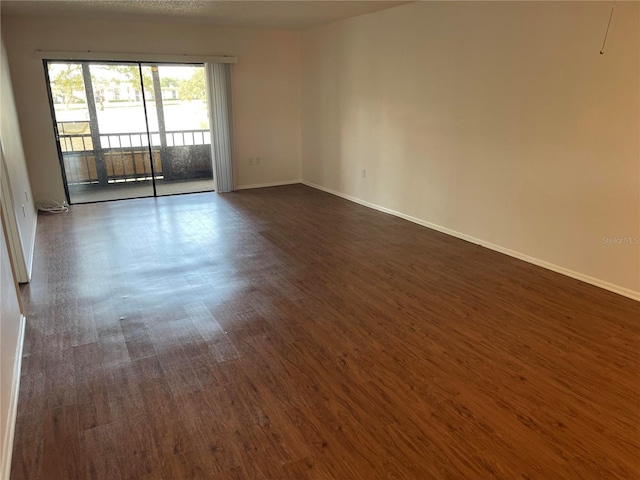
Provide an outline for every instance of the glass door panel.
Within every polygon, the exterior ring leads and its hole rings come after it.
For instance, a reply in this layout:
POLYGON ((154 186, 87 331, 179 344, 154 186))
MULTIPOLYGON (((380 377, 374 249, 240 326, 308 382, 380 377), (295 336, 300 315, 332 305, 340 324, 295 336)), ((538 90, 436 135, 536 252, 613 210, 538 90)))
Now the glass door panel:
POLYGON ((71 196, 75 199, 77 193, 85 189, 90 189, 99 182, 86 93, 85 89, 82 63, 48 63, 49 84, 54 115, 55 126, 59 143, 66 180, 71 196))
POLYGON ((89 67, 92 90, 86 89, 89 96, 92 92, 96 112, 95 119, 95 131, 99 140, 99 152, 98 159, 102 167, 104 179, 100 193, 94 195, 95 199, 106 200, 154 196, 153 178, 140 76, 138 64, 90 63, 89 67))
POLYGON ((74 204, 150 196, 154 195, 148 140, 138 64, 100 64, 85 62, 48 62, 49 83, 60 147, 70 202, 74 204))
POLYGON ((214 190, 213 170, 204 65, 142 64, 142 76, 145 87, 145 96, 150 135, 152 139, 154 161, 157 166, 156 187, 157 195, 164 195, 210 191, 214 190))

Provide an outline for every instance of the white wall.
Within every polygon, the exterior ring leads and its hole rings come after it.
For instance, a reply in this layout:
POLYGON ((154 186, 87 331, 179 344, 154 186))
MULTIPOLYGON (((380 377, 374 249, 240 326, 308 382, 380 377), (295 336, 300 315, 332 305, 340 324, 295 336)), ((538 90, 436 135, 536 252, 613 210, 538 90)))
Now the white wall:
POLYGON ((203 55, 222 54, 238 56, 238 63, 232 67, 232 80, 237 186, 298 180, 300 174, 299 40, 297 31, 217 28, 179 23, 141 22, 107 19, 71 19, 3 16, 2 29, 9 58, 21 128, 25 140, 24 144, 33 191, 37 201, 65 198, 52 127, 42 62, 34 57, 34 50, 65 51, 95 51, 125 53, 183 54, 203 55), (262 165, 249 167, 248 157, 262 157, 262 165))
POLYGON ((32 196, 23 147, 14 98, 9 66, 3 37, 1 43, 0 80, 0 140, 4 154, 10 188, 7 194, 7 212, 5 212, 8 223, 7 227, 14 236, 12 240, 12 253, 19 281, 24 282, 29 280, 32 262, 36 228, 37 212, 32 196))
POLYGON ((19 366, 24 325, 9 253, 9 241, 12 246, 13 264, 17 270, 17 263, 21 262, 20 268, 25 276, 22 280, 28 280, 33 253, 37 212, 31 199, 31 192, 18 124, 4 42, 3 38, 0 42, 1 57, 0 62, 0 142, 2 146, 0 150, 0 196, 2 208, 2 232, 0 232, 0 479, 8 478, 11 458, 20 373, 19 366), (14 236, 8 239, 9 234, 14 236))
POLYGON ((465 235, 634 297, 640 290, 640 260, 638 244, 603 244, 603 237, 640 237, 639 67, 640 3, 618 2, 604 56, 598 54, 609 15, 611 2, 418 2, 304 31, 301 36, 302 180, 465 235))

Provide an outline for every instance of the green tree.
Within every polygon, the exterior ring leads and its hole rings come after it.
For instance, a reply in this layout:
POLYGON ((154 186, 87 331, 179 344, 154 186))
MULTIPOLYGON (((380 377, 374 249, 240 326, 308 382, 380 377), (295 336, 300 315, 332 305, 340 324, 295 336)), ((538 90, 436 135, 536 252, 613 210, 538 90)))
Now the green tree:
POLYGON ((83 95, 79 92, 84 92, 84 83, 82 73, 82 66, 79 64, 68 63, 66 64, 51 64, 49 67, 51 90, 54 97, 61 97, 67 108, 72 101, 83 101, 83 95))
MULTIPOLYGON (((108 67, 123 76, 125 80, 131 84, 135 91, 141 92, 140 83, 140 72, 137 65, 117 65, 108 67)), ((154 93, 152 69, 154 67, 142 66, 142 78, 145 90, 145 95, 148 100, 154 100, 154 93)), ((179 87, 179 81, 177 78, 160 76, 160 84, 161 88, 175 88, 179 87)))
POLYGON ((193 74, 190 78, 181 80, 178 87, 179 98, 182 100, 206 99, 204 68, 196 68, 193 74))
POLYGON ((179 81, 177 78, 169 77, 162 77, 161 75, 160 79, 160 83, 162 88, 178 88, 179 86, 179 81))
MULTIPOLYGON (((141 92, 140 77, 140 71, 137 65, 109 65, 108 68, 121 75, 122 78, 131 85, 134 91, 141 92)), ((146 67, 142 66, 142 78, 145 90, 145 96, 149 99, 153 99, 153 81, 150 67, 146 67)), ((114 79, 116 83, 120 83, 121 79, 114 79)))

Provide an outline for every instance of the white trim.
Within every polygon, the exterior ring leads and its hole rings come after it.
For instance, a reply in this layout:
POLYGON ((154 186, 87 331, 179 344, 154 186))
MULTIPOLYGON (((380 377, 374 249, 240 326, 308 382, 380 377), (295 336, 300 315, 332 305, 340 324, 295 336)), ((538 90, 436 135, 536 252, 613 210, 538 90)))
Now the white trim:
POLYGON ((640 301, 640 292, 625 288, 551 263, 471 236, 415 217, 410 216, 346 194, 303 180, 301 183, 310 187, 335 195, 353 202, 406 220, 420 225, 484 247, 567 276, 604 289, 632 299, 640 301))
POLYGON ((17 414, 17 407, 18 403, 22 360, 26 320, 25 316, 21 314, 18 337, 18 343, 16 347, 16 356, 14 361, 13 376, 9 402, 8 419, 4 436, 4 440, 0 470, 0 479, 5 480, 10 480, 11 464, 13 447, 17 414))
POLYGON ((185 55, 166 54, 124 53, 98 52, 86 51, 79 52, 57 51, 47 51, 37 50, 33 53, 35 58, 41 60, 71 60, 86 61, 127 61, 140 62, 165 63, 237 63, 237 59, 235 56, 217 55, 185 55))
POLYGON ((290 180, 286 181, 275 182, 256 184, 242 185, 236 186, 236 190, 243 190, 261 188, 280 186, 304 183, 299 180, 290 180))

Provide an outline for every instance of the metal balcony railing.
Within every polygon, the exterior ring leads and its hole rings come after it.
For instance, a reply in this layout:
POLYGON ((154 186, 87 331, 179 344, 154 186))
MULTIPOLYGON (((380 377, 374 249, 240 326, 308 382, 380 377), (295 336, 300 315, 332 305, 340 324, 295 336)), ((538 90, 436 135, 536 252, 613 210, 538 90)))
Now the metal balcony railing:
POLYGON ((87 125, 84 129, 80 122, 73 128, 59 124, 59 138, 68 185, 133 182, 149 181, 154 175, 156 180, 185 180, 212 177, 211 155, 210 151, 211 141, 209 130, 167 131, 163 143, 159 132, 153 132, 149 135, 145 132, 138 132, 107 134, 99 134, 101 148, 94 148, 92 136, 87 125), (153 171, 151 167, 150 149, 153 157, 153 171), (72 133, 68 130, 75 130, 79 133, 72 133), (151 141, 151 150, 149 146, 149 137, 151 141))

